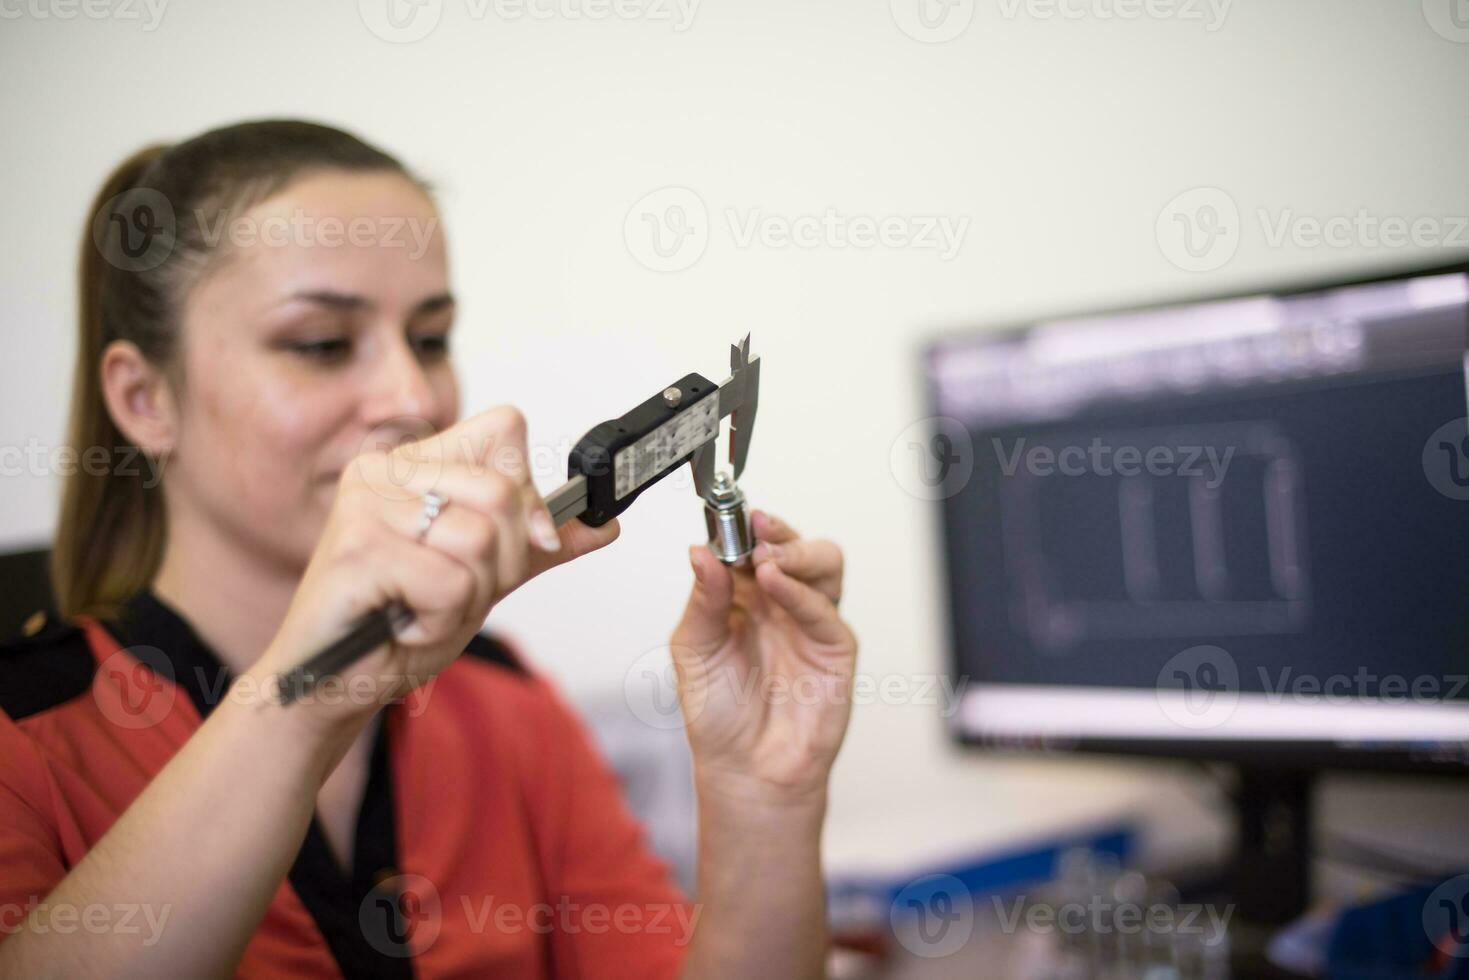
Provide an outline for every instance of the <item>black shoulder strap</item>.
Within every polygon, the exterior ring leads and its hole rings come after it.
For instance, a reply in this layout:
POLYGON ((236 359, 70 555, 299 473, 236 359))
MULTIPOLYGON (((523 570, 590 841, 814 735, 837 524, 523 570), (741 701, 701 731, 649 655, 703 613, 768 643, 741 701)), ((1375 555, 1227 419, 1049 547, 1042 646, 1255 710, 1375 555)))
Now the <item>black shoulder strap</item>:
POLYGON ((90 689, 96 666, 85 632, 76 624, 48 615, 38 630, 27 636, 23 636, 0 643, 0 708, 15 721, 58 706, 83 695, 90 689))
POLYGON ((520 659, 505 642, 491 634, 477 633, 466 646, 465 653, 478 659, 488 662, 520 676, 529 676, 529 672, 520 659))

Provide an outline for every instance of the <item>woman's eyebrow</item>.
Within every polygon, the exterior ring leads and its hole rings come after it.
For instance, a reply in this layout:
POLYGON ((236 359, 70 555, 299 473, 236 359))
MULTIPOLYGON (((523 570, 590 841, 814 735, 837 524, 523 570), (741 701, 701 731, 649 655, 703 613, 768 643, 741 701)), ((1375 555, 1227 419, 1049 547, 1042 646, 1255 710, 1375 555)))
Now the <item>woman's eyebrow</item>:
POLYGON ((455 306, 456 300, 450 292, 444 292, 429 297, 420 302, 410 314, 410 318, 425 314, 431 313, 455 306))
MULTIPOLYGON (((313 290, 293 293, 290 300, 302 300, 346 312, 352 312, 373 308, 375 304, 364 296, 327 290, 313 290)), ((410 313, 410 317, 435 312, 456 305, 452 293, 444 292, 429 297, 419 302, 410 313)))
POLYGON ((350 312, 373 307, 373 303, 365 297, 359 295, 342 293, 329 290, 312 290, 293 293, 288 300, 303 300, 337 310, 350 312))

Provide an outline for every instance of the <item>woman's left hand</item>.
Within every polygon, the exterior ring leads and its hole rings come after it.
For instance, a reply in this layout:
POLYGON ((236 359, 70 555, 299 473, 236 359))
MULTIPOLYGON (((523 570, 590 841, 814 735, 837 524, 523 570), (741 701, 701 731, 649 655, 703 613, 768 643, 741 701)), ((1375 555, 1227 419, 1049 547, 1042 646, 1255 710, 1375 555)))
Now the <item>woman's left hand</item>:
POLYGON ((753 794, 774 802, 823 799, 830 768, 845 733, 850 713, 857 639, 837 611, 843 576, 843 552, 833 541, 803 538, 785 522, 757 509, 751 516, 757 544, 750 567, 725 567, 705 545, 689 549, 696 579, 685 611, 670 640, 682 708, 700 784, 744 799, 753 794))

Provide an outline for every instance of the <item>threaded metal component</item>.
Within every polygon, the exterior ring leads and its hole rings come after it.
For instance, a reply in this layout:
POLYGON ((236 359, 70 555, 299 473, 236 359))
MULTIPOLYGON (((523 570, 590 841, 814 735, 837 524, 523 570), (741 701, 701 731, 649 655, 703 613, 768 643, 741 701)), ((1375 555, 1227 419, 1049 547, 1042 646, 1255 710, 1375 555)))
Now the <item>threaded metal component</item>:
POLYGON ((745 497, 724 472, 717 475, 712 488, 712 500, 705 500, 705 515, 709 538, 709 547, 724 564, 737 565, 747 560, 753 548, 753 534, 745 506, 745 497))

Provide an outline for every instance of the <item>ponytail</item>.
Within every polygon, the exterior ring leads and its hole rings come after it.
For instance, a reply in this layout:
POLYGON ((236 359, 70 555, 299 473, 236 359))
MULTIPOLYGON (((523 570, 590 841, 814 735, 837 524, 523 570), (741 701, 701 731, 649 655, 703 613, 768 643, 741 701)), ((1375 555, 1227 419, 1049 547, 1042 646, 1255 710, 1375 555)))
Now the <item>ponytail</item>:
MULTIPOLYGON (((79 465, 65 478, 57 530, 51 554, 50 573, 58 611, 66 618, 81 614, 109 616, 120 602, 151 581, 161 558, 166 524, 160 485, 147 483, 140 467, 107 467, 103 472, 79 465)), ((145 147, 120 164, 106 180, 89 210, 79 256, 78 331, 67 442, 78 457, 90 447, 120 449, 127 443, 105 406, 99 373, 103 351, 110 339, 104 320, 105 298, 115 276, 127 273, 109 261, 93 234, 119 197, 138 187, 144 174, 161 158, 166 149, 162 144, 145 147)))

